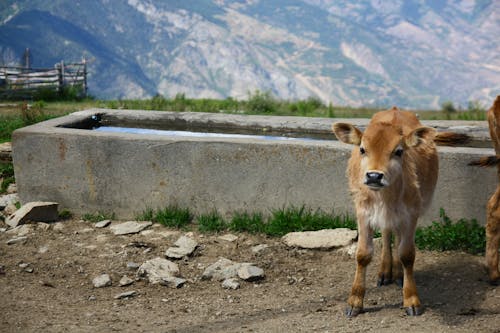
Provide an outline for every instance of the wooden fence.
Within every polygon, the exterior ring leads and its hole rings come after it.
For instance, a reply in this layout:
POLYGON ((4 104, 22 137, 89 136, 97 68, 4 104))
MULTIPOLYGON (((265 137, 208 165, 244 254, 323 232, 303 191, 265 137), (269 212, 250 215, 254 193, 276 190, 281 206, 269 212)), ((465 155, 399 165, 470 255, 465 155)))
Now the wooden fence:
POLYGON ((87 70, 86 61, 84 60, 80 63, 70 63, 66 64, 62 61, 54 66, 54 68, 36 68, 14 67, 0 67, 0 99, 20 99, 31 98, 41 91, 52 91, 60 93, 67 87, 73 87, 79 90, 79 95, 87 96, 87 70))

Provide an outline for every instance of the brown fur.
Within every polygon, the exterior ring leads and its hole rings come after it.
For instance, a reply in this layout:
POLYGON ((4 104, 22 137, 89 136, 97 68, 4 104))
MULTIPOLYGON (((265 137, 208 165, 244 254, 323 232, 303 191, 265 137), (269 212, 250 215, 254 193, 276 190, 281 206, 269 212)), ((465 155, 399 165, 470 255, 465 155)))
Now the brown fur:
MULTIPOLYGON (((498 251, 500 243, 500 182, 499 183, 496 190, 487 203, 486 245, 485 255, 489 278, 492 284, 496 284, 500 281, 499 260, 499 255, 498 251)), ((497 166, 498 179, 500 180, 500 96, 499 94, 487 114, 490 134, 495 149, 496 155, 484 157, 478 160, 470 162, 469 165, 488 167, 497 166)))
POLYGON ((347 171, 350 189, 353 194, 357 217, 359 238, 356 256, 357 267, 346 314, 353 317, 362 311, 365 288, 366 267, 373 257, 373 233, 375 228, 382 229, 383 247, 381 265, 379 272, 379 286, 395 280, 403 284, 403 304, 409 316, 422 314, 422 307, 419 299, 413 274, 413 267, 415 256, 414 238, 417 221, 431 201, 438 175, 438 159, 435 141, 446 142, 451 145, 465 138, 453 133, 439 134, 433 129, 422 125, 413 113, 394 108, 377 113, 372 118, 364 133, 350 124, 338 123, 333 124, 333 130, 338 139, 346 143, 357 145, 352 152, 347 171), (391 237, 394 233, 394 254, 391 247, 391 237))

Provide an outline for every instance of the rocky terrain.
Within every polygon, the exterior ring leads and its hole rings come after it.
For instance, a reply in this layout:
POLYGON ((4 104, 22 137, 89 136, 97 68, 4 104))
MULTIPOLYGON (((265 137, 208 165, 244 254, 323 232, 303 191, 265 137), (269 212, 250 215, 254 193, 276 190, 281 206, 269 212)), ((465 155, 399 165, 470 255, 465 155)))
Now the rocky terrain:
MULTIPOLYGON (((0 332, 250 332, 351 332, 368 331, 399 332, 407 330, 418 332, 500 332, 500 290, 487 283, 482 257, 455 252, 418 251, 416 263, 416 280, 426 311, 421 317, 408 318, 401 307, 401 290, 395 285, 376 288, 377 258, 370 266, 368 273, 368 288, 365 301, 366 312, 353 319, 344 317, 345 301, 349 293, 355 267, 354 254, 356 233, 340 231, 340 240, 328 232, 291 234, 282 239, 248 234, 201 234, 196 231, 170 229, 147 221, 102 221, 94 223, 75 218, 48 223, 25 221, 13 228, 4 223, 0 227, 0 332)), ((16 199, 3 195, 1 209, 16 209, 4 202, 16 199)))

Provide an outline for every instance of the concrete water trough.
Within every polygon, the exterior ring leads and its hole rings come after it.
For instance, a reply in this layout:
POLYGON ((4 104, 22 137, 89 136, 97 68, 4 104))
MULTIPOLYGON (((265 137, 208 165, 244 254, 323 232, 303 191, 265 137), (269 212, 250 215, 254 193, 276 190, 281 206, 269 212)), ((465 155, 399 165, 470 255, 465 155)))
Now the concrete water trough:
MULTIPOLYGON (((176 204, 197 213, 205 213, 217 209, 222 215, 240 211, 269 213, 273 209, 303 205, 312 208, 340 214, 353 212, 345 171, 352 147, 336 141, 331 131, 331 125, 336 119, 318 118, 231 115, 221 114, 127 110, 91 109, 19 129, 13 133, 13 160, 20 201, 24 203, 31 201, 54 201, 60 203, 60 207, 77 214, 94 213, 114 213, 117 218, 126 219, 135 217, 147 208, 163 208, 170 204, 176 204)), ((496 187, 496 171, 492 169, 480 169, 467 166, 468 161, 493 153, 493 148, 455 147, 440 147, 440 175, 432 206, 422 220, 424 225, 438 219, 441 207, 453 218, 474 218, 484 224, 486 201, 496 187)), ((423 122, 442 130, 466 131, 474 137, 476 146, 490 147, 486 122, 440 122, 423 122)), ((368 119, 342 119, 363 126, 367 125, 368 119)))

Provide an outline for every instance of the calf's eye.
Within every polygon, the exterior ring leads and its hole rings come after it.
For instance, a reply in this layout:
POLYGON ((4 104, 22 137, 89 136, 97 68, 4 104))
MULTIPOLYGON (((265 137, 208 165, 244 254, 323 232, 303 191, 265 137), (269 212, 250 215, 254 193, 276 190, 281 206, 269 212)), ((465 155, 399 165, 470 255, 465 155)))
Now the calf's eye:
POLYGON ((394 155, 400 157, 402 156, 403 152, 403 148, 398 147, 394 152, 394 155))
POLYGON ((363 156, 366 152, 365 149, 362 147, 360 147, 360 152, 363 156))

